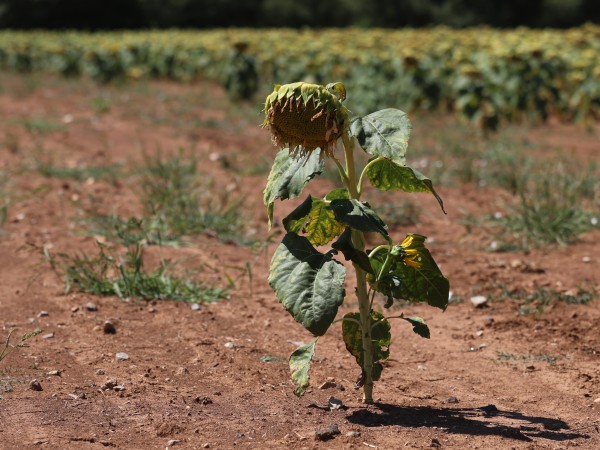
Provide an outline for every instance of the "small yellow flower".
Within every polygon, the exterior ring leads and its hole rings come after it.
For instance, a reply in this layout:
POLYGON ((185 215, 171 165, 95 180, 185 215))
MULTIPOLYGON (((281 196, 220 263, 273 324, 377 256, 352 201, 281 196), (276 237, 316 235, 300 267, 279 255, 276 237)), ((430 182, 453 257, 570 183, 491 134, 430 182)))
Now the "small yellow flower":
POLYGON ((330 85, 332 90, 320 85, 300 82, 283 85, 276 85, 274 91, 267 97, 264 108, 265 120, 262 126, 270 129, 272 140, 275 145, 281 148, 288 147, 291 153, 297 156, 306 156, 317 148, 321 148, 321 156, 333 157, 337 140, 348 127, 348 111, 341 103, 345 96, 345 90, 340 82, 330 85))
POLYGON ((418 249, 424 247, 425 236, 420 235, 416 234, 411 234, 407 235, 400 245, 402 247, 405 254, 406 255, 403 260, 405 263, 417 269, 420 269, 422 265, 420 261, 422 258, 418 249))

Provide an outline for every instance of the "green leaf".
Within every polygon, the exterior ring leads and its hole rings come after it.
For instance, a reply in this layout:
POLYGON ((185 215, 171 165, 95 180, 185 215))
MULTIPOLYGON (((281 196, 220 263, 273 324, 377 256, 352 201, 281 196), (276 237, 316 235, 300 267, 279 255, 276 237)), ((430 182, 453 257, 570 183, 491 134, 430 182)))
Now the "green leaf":
POLYGON ((269 282, 279 300, 290 314, 309 331, 316 336, 320 336, 324 334, 332 323, 345 296, 344 282, 345 276, 345 269, 343 265, 332 259, 330 255, 318 252, 310 243, 307 238, 288 232, 276 250, 271 262, 269 282))
POLYGON ((334 213, 337 220, 357 230, 369 232, 377 232, 383 235, 386 240, 390 240, 385 223, 379 217, 370 207, 368 203, 353 199, 337 199, 332 201, 329 207, 334 213))
POLYGON ((305 228, 309 241, 314 245, 324 245, 341 234, 344 229, 344 225, 336 220, 333 212, 328 208, 329 203, 319 199, 313 199, 312 208, 308 216, 308 222, 305 228))
POLYGON ((305 200, 282 221, 284 227, 287 232, 292 232, 298 234, 303 228, 308 218, 308 216, 312 208, 312 204, 313 198, 309 195, 305 200))
POLYGON ((361 251, 354 247, 351 240, 352 236, 350 227, 347 227, 338 239, 338 240, 331 245, 333 248, 342 252, 346 260, 351 260, 368 273, 375 274, 371 265, 367 254, 363 251, 361 251))
POLYGON ((289 359, 289 365, 291 373, 291 378, 297 387, 294 392, 298 397, 302 396, 309 385, 309 372, 312 359, 314 355, 316 343, 318 339, 318 337, 307 344, 299 346, 291 355, 289 359))
POLYGON ((422 318, 414 316, 409 318, 403 317, 401 318, 411 323, 414 332, 422 337, 429 339, 430 337, 430 332, 428 327, 426 323, 422 318))
POLYGON ((345 188, 337 188, 328 193, 325 197, 326 200, 330 201, 338 199, 350 199, 350 195, 347 189, 345 188))
POLYGON ((325 245, 333 239, 341 234, 345 226, 336 220, 333 212, 327 208, 329 202, 310 196, 282 221, 286 231, 298 234, 302 232, 306 233, 309 242, 314 245, 325 245))
POLYGON ((376 188, 383 191, 396 190, 402 190, 406 192, 428 192, 433 194, 440 205, 441 209, 445 212, 443 202, 440 196, 436 192, 430 179, 417 170, 407 166, 402 166, 388 159, 383 158, 372 163, 367 169, 367 175, 372 185, 376 188))
MULTIPOLYGON (((389 357, 389 348, 391 341, 391 327, 389 322, 380 312, 372 311, 371 316, 372 320, 371 337, 373 344, 373 362, 386 361, 389 357)), ((364 353, 362 339, 362 330, 360 324, 360 313, 348 313, 343 317, 342 328, 343 339, 347 349, 356 359, 362 370, 364 362, 364 353)), ((373 370, 373 380, 377 381, 381 374, 381 370, 373 370)))
POLYGON ((403 241, 403 245, 395 246, 390 250, 383 250, 378 252, 369 260, 377 276, 368 275, 367 278, 373 289, 389 297, 416 302, 425 302, 432 306, 445 309, 448 303, 449 289, 449 282, 443 275, 430 253, 424 246, 425 237, 417 234, 411 234, 403 241), (390 260, 385 264, 389 251, 390 260))
POLYGON ((282 149, 276 156, 268 178, 263 197, 264 203, 267 208, 269 224, 271 226, 273 217, 274 201, 278 198, 282 200, 294 198, 300 195, 306 184, 313 178, 322 172, 324 167, 324 163, 320 156, 320 150, 316 150, 310 153, 307 157, 297 158, 289 154, 288 149, 282 149))
POLYGON ((406 165, 405 155, 408 147, 408 142, 412 126, 405 112, 395 109, 390 108, 381 110, 363 117, 359 117, 353 118, 350 124, 350 129, 352 134, 357 140, 362 148, 367 152, 373 155, 385 157, 401 165, 406 165))

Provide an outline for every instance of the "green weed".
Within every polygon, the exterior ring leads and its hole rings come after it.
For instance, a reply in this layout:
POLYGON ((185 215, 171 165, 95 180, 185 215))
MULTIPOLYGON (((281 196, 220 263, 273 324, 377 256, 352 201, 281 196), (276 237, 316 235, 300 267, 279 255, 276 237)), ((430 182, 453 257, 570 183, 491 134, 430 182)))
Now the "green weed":
POLYGON ((188 235, 207 233, 213 234, 223 241, 247 244, 252 243, 244 234, 245 225, 241 213, 241 199, 231 199, 227 190, 218 195, 213 183, 197 171, 197 161, 193 159, 186 161, 177 156, 163 162, 159 157, 151 158, 144 170, 146 174, 142 182, 143 201, 149 216, 172 237, 178 238, 188 235))
POLYGON ((66 131, 67 127, 63 124, 54 122, 50 120, 42 118, 37 119, 33 118, 22 120, 23 127, 30 133, 33 134, 45 134, 53 132, 66 131))
POLYGON ((91 106, 97 115, 108 113, 112 108, 112 103, 109 97, 105 95, 98 95, 91 100, 91 106))
POLYGON ((507 362, 511 361, 518 362, 523 362, 538 361, 547 363, 550 365, 555 365, 558 357, 552 355, 546 354, 540 354, 534 355, 530 354, 526 355, 515 355, 515 354, 498 351, 497 354, 497 361, 502 361, 507 362))
POLYGON ((511 290, 503 288, 501 293, 490 298, 495 301, 510 299, 519 301, 518 315, 524 315, 535 314, 539 315, 543 313, 547 307, 557 303, 578 304, 587 304, 599 297, 596 293, 584 289, 580 289, 575 293, 567 293, 549 289, 541 288, 533 292, 528 292, 524 290, 520 289, 511 290))
POLYGON ((47 258, 55 269, 64 269, 66 281, 66 291, 75 290, 102 296, 116 296, 123 299, 133 298, 145 300, 164 299, 195 303, 213 302, 226 297, 227 293, 226 289, 208 286, 202 282, 192 279, 186 279, 170 273, 174 265, 162 259, 158 268, 152 271, 147 271, 144 265, 144 251, 141 243, 129 246, 123 259, 111 252, 107 246, 98 243, 98 254, 92 258, 84 254, 77 256, 62 255, 62 263, 58 264, 56 258, 46 253, 47 258))
POLYGON ((529 176, 517 190, 517 196, 515 202, 507 207, 506 213, 489 219, 500 227, 499 237, 510 241, 520 247, 526 249, 530 247, 551 244, 567 245, 575 241, 579 235, 598 225, 596 216, 590 211, 585 208, 584 196, 590 185, 598 182, 587 178, 583 180, 565 172, 559 168, 555 170, 548 168, 547 172, 542 170, 529 176))
POLYGON ((34 331, 27 333, 21 336, 17 339, 16 343, 11 343, 11 339, 14 329, 10 329, 7 337, 4 343, 2 348, 0 348, 0 362, 6 358, 14 349, 28 347, 27 341, 43 332, 43 330, 39 329, 35 329, 34 331))
POLYGON ((83 166, 71 167, 57 166, 50 163, 40 163, 37 167, 39 173, 49 178, 68 179, 79 181, 84 181, 91 178, 98 180, 102 179, 113 182, 117 180, 121 173, 122 167, 119 165, 95 166, 83 166))

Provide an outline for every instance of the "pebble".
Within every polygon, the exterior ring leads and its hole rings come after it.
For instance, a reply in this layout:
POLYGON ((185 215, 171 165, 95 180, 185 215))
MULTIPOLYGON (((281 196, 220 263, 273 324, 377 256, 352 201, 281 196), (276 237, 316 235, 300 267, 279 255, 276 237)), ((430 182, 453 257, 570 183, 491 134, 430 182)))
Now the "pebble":
POLYGON ((358 431, 350 431, 346 433, 345 436, 350 437, 357 437, 361 436, 361 433, 358 431))
POLYGON ((470 298, 470 302, 472 303, 474 307, 479 308, 481 308, 487 306, 487 298, 484 296, 478 295, 480 296, 474 296, 470 298))
POLYGON ((334 388, 338 385, 335 382, 331 381, 327 381, 323 383, 318 387, 318 388, 322 390, 327 389, 334 388))
POLYGON ((184 375, 189 373, 189 370, 185 367, 179 367, 176 372, 177 375, 184 375))
POLYGON ((129 359, 129 355, 127 353, 123 352, 119 352, 115 354, 117 361, 124 361, 129 359))
POLYGON ((173 446, 181 442, 180 440, 172 439, 168 441, 167 446, 173 446))
POLYGON ((116 334, 116 328, 112 321, 111 321, 108 320, 104 322, 103 328, 103 332, 106 334, 116 334))
POLYGON ((423 365, 418 365, 417 368, 417 370, 422 371, 426 371, 428 370, 427 366, 423 365))
POLYGON ((315 432, 315 439, 320 441, 324 441, 332 439, 337 435, 341 434, 339 428, 336 424, 332 424, 327 427, 319 429, 315 432))
POLYGON ((208 443, 206 443, 202 445, 202 448, 210 448, 210 444, 208 443))
POLYGON ((58 370, 54 370, 47 372, 47 375, 50 376, 60 376, 61 374, 62 373, 58 370))
POLYGON ((226 348, 231 349, 235 348, 235 344, 232 342, 226 342, 224 345, 226 348))
POLYGON ((190 307, 192 311, 199 311, 201 309, 201 305, 198 303, 192 303, 190 307))
POLYGON ((45 317, 49 316, 49 315, 48 311, 40 311, 38 315, 38 317, 45 317))
POLYGON ((594 403, 600 403, 600 396, 598 399, 597 397, 594 401, 594 403))
POLYGON ((113 387, 112 390, 117 391, 122 391, 126 390, 125 386, 121 385, 117 385, 113 387))
POLYGON ((332 396, 331 396, 328 401, 328 406, 330 410, 331 410, 344 409, 342 410, 348 409, 348 407, 344 405, 342 401, 332 396))
POLYGON ((34 391, 42 391, 43 389, 41 383, 36 379, 35 379, 31 381, 29 385, 30 389, 34 391))
POLYGON ((100 389, 103 390, 112 390, 116 385, 117 387, 117 381, 113 379, 108 379, 110 380, 106 380, 101 386, 100 389))
POLYGON ((454 396, 450 396, 446 401, 446 403, 452 404, 459 403, 459 400, 454 396))
POLYGON ((151 307, 148 307, 147 311, 150 313, 154 313, 156 312, 156 308, 152 307, 154 306, 149 306, 151 307))
POLYGON ((74 313, 79 311, 79 306, 74 306, 71 308, 71 312, 73 312, 74 313))
POLYGON ((105 370, 100 368, 96 370, 95 374, 98 375, 105 375, 105 370))
POLYGON ((48 333, 41 336, 41 338, 45 340, 49 339, 54 338, 54 333, 52 332, 50 333, 48 333))
POLYGON ((475 335, 476 337, 480 337, 483 336, 484 332, 483 330, 480 330, 476 332, 475 335))
POLYGON ((89 311, 97 311, 98 309, 97 305, 96 304, 92 302, 88 302, 85 306, 85 308, 89 311))
POLYGON ((582 262, 585 263, 590 263, 591 261, 591 257, 587 256, 583 256, 585 257, 582 257, 582 262))

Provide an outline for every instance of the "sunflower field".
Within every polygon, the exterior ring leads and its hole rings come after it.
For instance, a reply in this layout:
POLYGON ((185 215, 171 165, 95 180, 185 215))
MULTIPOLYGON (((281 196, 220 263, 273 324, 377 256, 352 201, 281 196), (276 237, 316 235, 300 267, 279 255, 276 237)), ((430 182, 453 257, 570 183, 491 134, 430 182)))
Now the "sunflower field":
POLYGON ((350 92, 362 93, 348 100, 348 107, 357 115, 376 108, 397 107, 404 110, 441 109, 459 113, 486 129, 495 129, 502 123, 523 120, 545 121, 550 114, 566 121, 588 122, 600 118, 600 27, 593 24, 566 30, 550 30, 473 28, 457 30, 441 27, 426 29, 327 29, 323 30, 255 29, 229 29, 202 31, 181 30, 93 33, 71 32, 65 33, 0 31, 0 69, 21 72, 41 71, 71 76, 89 76, 102 83, 123 79, 161 78, 183 81, 202 79, 218 81, 239 97, 250 98, 258 89, 265 93, 275 84, 295 79, 321 84, 342 80, 350 92))

